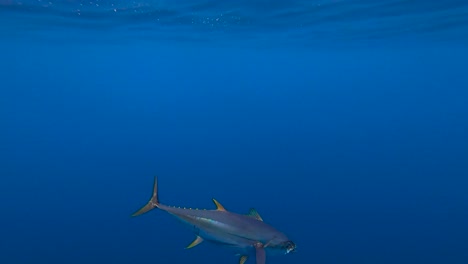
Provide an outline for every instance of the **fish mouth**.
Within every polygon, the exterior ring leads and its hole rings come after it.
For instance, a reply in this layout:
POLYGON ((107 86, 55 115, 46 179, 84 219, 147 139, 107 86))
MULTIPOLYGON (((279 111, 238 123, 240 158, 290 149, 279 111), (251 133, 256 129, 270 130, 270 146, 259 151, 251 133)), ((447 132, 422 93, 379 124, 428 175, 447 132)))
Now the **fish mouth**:
POLYGON ((287 241, 284 243, 284 247, 286 251, 285 255, 286 254, 292 253, 296 252, 297 248, 296 244, 294 242, 290 241, 287 241))

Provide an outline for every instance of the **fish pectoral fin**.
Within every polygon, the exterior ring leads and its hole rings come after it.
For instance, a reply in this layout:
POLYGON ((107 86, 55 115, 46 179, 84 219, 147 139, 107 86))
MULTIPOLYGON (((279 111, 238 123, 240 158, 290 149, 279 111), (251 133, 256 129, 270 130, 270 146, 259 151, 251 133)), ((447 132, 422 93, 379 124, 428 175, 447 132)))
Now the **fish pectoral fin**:
POLYGON ((216 206, 218 211, 227 211, 217 200, 213 198, 214 199, 212 199, 215 205, 216 206))
POLYGON ((263 221, 262 217, 259 214, 256 209, 252 208, 250 208, 248 215, 260 221, 263 221))
POLYGON ((256 253, 256 264, 265 264, 266 260, 266 254, 264 245, 261 243, 259 242, 254 245, 256 253))
POLYGON ((185 248, 188 249, 192 248, 198 245, 204 241, 202 237, 198 236, 197 236, 195 240, 189 245, 185 248))
POLYGON ((248 257, 247 255, 242 255, 239 260, 239 264, 243 264, 247 261, 248 257))

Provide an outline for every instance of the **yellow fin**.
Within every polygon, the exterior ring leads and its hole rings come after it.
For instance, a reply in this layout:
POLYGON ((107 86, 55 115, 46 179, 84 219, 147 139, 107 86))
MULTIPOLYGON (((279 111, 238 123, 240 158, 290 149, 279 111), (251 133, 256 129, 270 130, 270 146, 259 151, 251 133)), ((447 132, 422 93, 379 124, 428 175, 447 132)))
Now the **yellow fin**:
POLYGON ((213 198, 214 199, 212 199, 217 208, 218 211, 227 211, 217 200, 213 198))
POLYGON ((203 238, 199 236, 197 236, 195 240, 189 245, 185 248, 188 249, 192 248, 198 245, 203 242, 203 238))
POLYGON ((262 217, 259 214, 256 210, 257 209, 251 208, 249 211, 248 215, 260 221, 263 221, 262 217))
POLYGON ((247 261, 248 257, 247 255, 243 255, 240 257, 239 264, 243 264, 247 261))

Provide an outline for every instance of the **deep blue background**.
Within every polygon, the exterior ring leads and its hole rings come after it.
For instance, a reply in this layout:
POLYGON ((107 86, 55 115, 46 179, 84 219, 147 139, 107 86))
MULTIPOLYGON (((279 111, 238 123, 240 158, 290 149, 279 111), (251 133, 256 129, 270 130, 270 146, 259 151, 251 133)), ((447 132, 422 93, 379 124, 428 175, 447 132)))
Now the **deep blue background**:
POLYGON ((150 197, 153 175, 159 175, 160 199, 165 204, 214 209, 210 198, 215 197, 229 210, 241 213, 254 206, 266 221, 289 235, 299 247, 297 254, 268 258, 267 263, 468 263, 468 48, 463 41, 429 42, 415 38, 408 44, 403 38, 376 44, 357 42, 349 47, 290 47, 286 45, 265 49, 258 46, 214 45, 208 43, 132 41, 121 44, 104 42, 54 43, 23 38, 0 43, 0 263, 237 263, 237 258, 227 251, 205 244, 191 250, 183 249, 194 237, 173 218, 158 210, 136 218, 129 217, 150 197))

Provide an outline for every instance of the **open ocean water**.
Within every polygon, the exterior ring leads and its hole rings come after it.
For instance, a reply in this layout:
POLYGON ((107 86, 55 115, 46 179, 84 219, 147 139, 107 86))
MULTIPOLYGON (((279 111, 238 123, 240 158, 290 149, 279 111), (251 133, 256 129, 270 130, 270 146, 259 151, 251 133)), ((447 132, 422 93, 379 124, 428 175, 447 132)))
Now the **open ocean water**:
POLYGON ((267 264, 292 263, 342 264, 468 264, 468 1, 464 0, 237 0, 147 0, 135 1, 23 0, 0 0, 0 264, 187 263, 239 263, 231 251, 206 243, 189 250, 184 249, 195 236, 169 214, 156 210, 136 218, 129 217, 149 199, 154 175, 158 175, 160 202, 171 205, 212 209, 213 196, 232 212, 245 213, 254 206, 265 221, 287 234, 299 247, 295 254, 267 257, 267 264))

